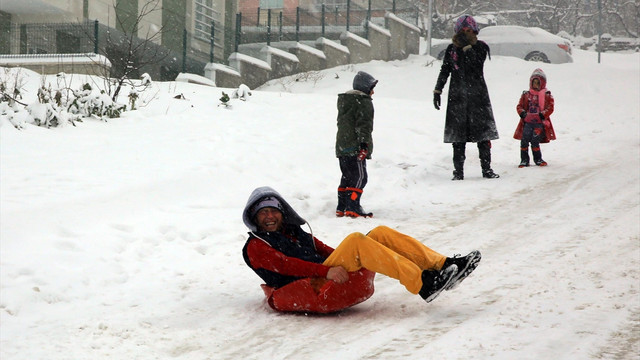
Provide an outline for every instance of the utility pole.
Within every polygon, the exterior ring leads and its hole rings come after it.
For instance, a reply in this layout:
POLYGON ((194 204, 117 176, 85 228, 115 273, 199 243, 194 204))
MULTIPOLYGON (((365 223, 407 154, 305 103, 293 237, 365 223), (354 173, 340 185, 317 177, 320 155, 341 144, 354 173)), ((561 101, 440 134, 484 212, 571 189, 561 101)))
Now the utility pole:
POLYGON ((597 45, 598 51, 598 63, 600 63, 601 59, 601 54, 602 46, 601 42, 602 32, 602 9, 601 0, 598 0, 598 47, 597 45))
POLYGON ((433 0, 429 0, 428 7, 428 11, 427 32, 427 55, 431 55, 432 32, 432 10, 433 0))

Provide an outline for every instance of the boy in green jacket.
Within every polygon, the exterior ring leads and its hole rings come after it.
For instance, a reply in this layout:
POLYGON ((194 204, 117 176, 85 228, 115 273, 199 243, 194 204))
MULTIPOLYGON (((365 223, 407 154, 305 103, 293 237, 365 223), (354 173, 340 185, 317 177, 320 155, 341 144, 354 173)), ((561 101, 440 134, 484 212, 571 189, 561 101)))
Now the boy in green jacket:
POLYGON ((338 190, 338 205, 336 209, 336 216, 341 217, 345 216, 352 217, 371 217, 373 213, 364 211, 360 204, 360 199, 368 179, 366 168, 366 159, 370 159, 373 151, 372 133, 373 127, 374 109, 371 96, 378 81, 366 72, 359 71, 353 79, 353 89, 338 95, 337 108, 338 108, 336 145, 335 149, 342 175, 338 190))

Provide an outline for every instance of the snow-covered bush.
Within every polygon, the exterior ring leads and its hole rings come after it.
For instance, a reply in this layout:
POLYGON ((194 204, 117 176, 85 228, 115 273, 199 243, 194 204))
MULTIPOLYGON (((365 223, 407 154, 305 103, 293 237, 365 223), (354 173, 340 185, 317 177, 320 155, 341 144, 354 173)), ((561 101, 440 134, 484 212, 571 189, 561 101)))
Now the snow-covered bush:
POLYGON ((247 85, 243 84, 241 84, 238 89, 234 90, 232 94, 232 98, 241 100, 246 101, 248 97, 252 95, 250 89, 247 85))
POLYGON ((70 81, 64 73, 56 75, 56 89, 46 82, 46 78, 42 77, 41 84, 37 91, 37 101, 32 103, 23 102, 21 93, 24 82, 24 76, 19 69, 5 69, 4 76, 0 77, 0 115, 17 128, 24 128, 25 124, 32 124, 44 127, 57 127, 71 124, 75 126, 77 122, 81 122, 83 118, 94 117, 103 120, 120 117, 121 113, 126 110, 126 105, 115 102, 103 91, 94 90, 90 84, 86 83, 78 89, 74 89, 67 85, 70 81))

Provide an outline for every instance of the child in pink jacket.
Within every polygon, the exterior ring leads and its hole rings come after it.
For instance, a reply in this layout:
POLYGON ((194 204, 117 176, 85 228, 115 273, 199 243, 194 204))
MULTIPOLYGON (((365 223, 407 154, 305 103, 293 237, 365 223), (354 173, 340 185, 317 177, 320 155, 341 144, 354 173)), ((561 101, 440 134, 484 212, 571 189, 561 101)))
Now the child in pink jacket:
POLYGON ((547 162, 543 160, 540 147, 540 143, 547 143, 551 140, 556 139, 550 117, 554 110, 554 99, 550 92, 546 87, 547 80, 544 72, 539 68, 533 71, 529 81, 530 89, 523 92, 516 108, 520 117, 520 121, 514 134, 514 138, 521 140, 521 161, 518 168, 528 167, 530 162, 528 149, 530 143, 534 162, 537 166, 546 166, 547 162))

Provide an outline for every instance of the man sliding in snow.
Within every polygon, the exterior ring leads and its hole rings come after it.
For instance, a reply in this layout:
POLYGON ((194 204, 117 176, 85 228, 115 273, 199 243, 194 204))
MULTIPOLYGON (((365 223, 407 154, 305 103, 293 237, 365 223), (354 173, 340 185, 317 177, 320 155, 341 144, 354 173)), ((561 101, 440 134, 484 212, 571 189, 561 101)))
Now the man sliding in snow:
POLYGON ((306 221, 298 215, 279 193, 269 187, 261 187, 254 190, 250 196, 243 211, 243 221, 250 230, 248 239, 243 249, 244 260, 270 287, 279 288, 303 278, 312 278, 316 291, 327 281, 342 283, 349 279, 349 272, 355 272, 362 268, 397 279, 411 294, 419 294, 427 303, 433 300, 444 290, 453 289, 477 267, 481 258, 480 252, 476 250, 463 257, 447 257, 438 253, 411 237, 385 226, 378 226, 365 235, 357 232, 348 235, 335 250, 300 228, 306 221))

